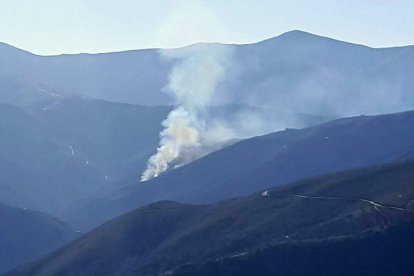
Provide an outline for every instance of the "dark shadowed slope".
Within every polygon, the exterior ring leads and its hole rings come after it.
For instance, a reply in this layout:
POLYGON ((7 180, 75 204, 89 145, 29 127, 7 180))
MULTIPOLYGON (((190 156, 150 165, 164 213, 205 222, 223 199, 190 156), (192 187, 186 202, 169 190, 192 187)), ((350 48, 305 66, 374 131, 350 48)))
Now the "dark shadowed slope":
POLYGON ((60 218, 66 213, 78 206, 108 195, 117 187, 118 180, 132 174, 137 175, 145 168, 147 160, 157 146, 161 123, 170 109, 169 107, 147 107, 76 98, 66 98, 55 102, 41 101, 34 105, 23 108, 14 105, 0 104, 0 191, 0 201, 11 205, 45 212, 60 218))
POLYGON ((12 105, 0 104, 0 172, 1 176, 0 185, 0 200, 11 205, 43 211, 58 216, 82 202, 93 200, 115 188, 115 181, 145 167, 146 161, 158 144, 158 133, 161 127, 160 123, 169 111, 169 107, 147 107, 110 103, 92 100, 70 99, 60 99, 59 104, 51 107, 46 103, 40 103, 34 107, 23 109, 12 105))
POLYGON ((247 255, 232 256, 214 261, 207 261, 203 263, 185 265, 167 275, 194 276, 249 276, 253 275, 316 276, 347 276, 351 275, 358 276, 370 276, 374 275, 389 276, 414 275, 414 266, 412 262, 412 257, 414 253, 414 238, 412 234, 414 230, 414 223, 410 222, 384 232, 371 235, 362 235, 356 238, 343 238, 324 241, 290 244, 289 243, 251 252, 247 255))
MULTIPOLYGON (((276 251, 276 261, 291 260, 296 256, 300 259, 311 258, 313 253, 329 251, 331 244, 338 245, 338 256, 349 246, 349 255, 359 248, 353 244, 361 242, 372 244, 372 239, 378 239, 377 233, 414 220, 413 197, 414 161, 378 167, 367 168, 328 175, 292 184, 283 188, 277 188, 258 194, 213 205, 188 205, 166 201, 152 204, 134 211, 107 223, 67 246, 41 260, 16 271, 15 275, 153 275, 168 271, 172 272, 183 265, 190 265, 189 269, 197 269, 197 264, 222 260, 241 258, 252 256, 251 262, 257 254, 276 251), (282 258, 286 249, 286 259, 282 258)), ((293 275, 295 271, 305 272, 308 264, 299 262, 284 264, 283 269, 293 275)), ((393 261, 405 255, 401 248, 395 248, 393 261)), ((323 269, 324 263, 312 262, 313 269, 323 269)), ((367 262, 356 260, 361 265, 373 266, 369 257, 367 262)), ((212 267, 225 270, 232 267, 219 268, 220 263, 212 267)), ((412 253, 412 243, 409 247, 412 253)), ((411 267, 411 263, 404 266, 411 267)))
POLYGON ((81 214, 84 218, 77 221, 83 226, 88 223, 93 225, 148 203, 160 200, 175 200, 191 203, 209 203, 249 194, 269 187, 282 185, 292 181, 336 171, 383 163, 406 158, 414 155, 414 111, 404 113, 376 116, 362 116, 336 120, 319 126, 300 130, 287 130, 243 141, 213 153, 186 166, 169 172, 151 181, 139 183, 135 177, 127 184, 120 191, 81 214))
POLYGON ((14 106, 0 104, 0 170, 1 174, 0 187, 2 191, 0 198, 2 202, 12 205, 49 212, 60 213, 69 203, 78 200, 84 195, 97 193, 97 183, 103 183, 102 177, 97 170, 91 167, 85 166, 85 161, 71 156, 70 151, 65 145, 53 139, 42 125, 40 121, 20 108, 14 106))
POLYGON ((148 158, 158 146, 159 133, 162 127, 161 123, 166 117, 171 107, 150 107, 108 102, 97 100, 74 98, 59 100, 58 104, 47 109, 48 105, 38 104, 29 111, 42 123, 43 127, 47 129, 50 136, 59 143, 65 145, 68 151, 75 156, 80 156, 94 166, 104 175, 113 180, 144 169, 148 158))
POLYGON ((3 273, 21 264, 26 263, 42 256, 54 250, 79 236, 79 235, 70 229, 67 225, 60 221, 47 215, 29 210, 7 206, 0 203, 0 273, 3 273))
MULTIPOLYGON (((234 47, 233 62, 223 87, 227 91, 225 99, 218 100, 220 104, 237 102, 246 104, 271 106, 277 109, 300 113, 306 113, 350 115, 395 112, 414 108, 413 95, 414 82, 411 73, 414 69, 414 47, 375 49, 322 37, 299 31, 292 31, 268 40, 249 45, 226 45, 210 44, 205 47, 234 47)), ((167 84, 167 76, 173 64, 160 59, 157 49, 128 51, 119 53, 66 55, 42 57, 25 52, 4 44, 0 44, 0 77, 5 76, 17 77, 30 83, 31 91, 14 100, 18 103, 39 94, 77 95, 119 102, 150 105, 173 104, 172 99, 161 89, 167 84)), ((10 103, 10 95, 7 98, 10 103)))

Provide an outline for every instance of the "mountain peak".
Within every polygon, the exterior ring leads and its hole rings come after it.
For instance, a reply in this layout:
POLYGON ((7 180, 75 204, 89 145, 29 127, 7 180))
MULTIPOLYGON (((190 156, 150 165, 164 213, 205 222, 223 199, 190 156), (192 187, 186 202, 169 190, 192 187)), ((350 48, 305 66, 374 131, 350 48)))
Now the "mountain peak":
POLYGON ((371 48, 361 44, 357 44, 324 36, 318 35, 304 31, 300 30, 293 30, 281 34, 277 36, 267 39, 256 44, 280 43, 289 47, 293 46, 297 47, 308 46, 311 44, 313 44, 318 47, 325 45, 350 45, 367 48, 371 48))
POLYGON ((288 31, 284 33, 278 36, 306 36, 319 37, 319 36, 305 31, 299 30, 290 30, 292 31, 288 31))
MULTIPOLYGON (((281 34, 281 35, 275 37, 275 39, 287 39, 287 40, 295 42, 303 40, 311 40, 309 39, 316 40, 327 40, 332 41, 343 42, 332 38, 318 35, 304 31, 298 30, 293 30, 281 34)), ((349 42, 344 42, 347 43, 349 42)))

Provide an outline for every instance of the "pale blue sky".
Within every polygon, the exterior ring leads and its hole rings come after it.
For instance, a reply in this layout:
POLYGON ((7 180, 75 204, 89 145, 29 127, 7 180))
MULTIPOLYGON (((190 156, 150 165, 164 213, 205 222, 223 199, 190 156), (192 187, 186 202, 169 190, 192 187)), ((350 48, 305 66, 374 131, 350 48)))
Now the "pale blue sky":
POLYGON ((251 43, 275 36, 290 30, 298 29, 321 35, 375 47, 383 47, 414 44, 414 0, 305 0, 301 1, 249 0, 207 0, 203 1, 191 0, 48 0, 0 0, 0 41, 4 42, 35 53, 47 55, 54 54, 87 52, 92 53, 158 47, 177 47, 201 41, 231 43, 251 43))

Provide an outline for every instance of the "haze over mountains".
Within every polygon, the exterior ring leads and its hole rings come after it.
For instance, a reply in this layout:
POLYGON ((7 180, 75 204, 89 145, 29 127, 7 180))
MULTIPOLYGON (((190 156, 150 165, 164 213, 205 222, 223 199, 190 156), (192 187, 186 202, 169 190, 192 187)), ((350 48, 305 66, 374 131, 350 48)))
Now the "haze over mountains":
MULTIPOLYGON (((413 252, 408 234, 413 224, 412 161, 414 157, 414 46, 378 49, 334 40, 299 31, 294 31, 251 45, 202 44, 203 49, 228 48, 231 62, 223 82, 218 85, 211 104, 201 111, 206 127, 215 126, 219 142, 199 150, 190 151, 164 174, 149 181, 139 183, 139 177, 158 145, 163 121, 177 103, 164 90, 175 61, 161 59, 158 49, 136 50, 117 53, 39 56, 0 43, 0 245, 9 253, 7 263, 0 263, 0 272, 30 261, 67 243, 80 232, 92 231, 83 237, 38 261, 15 270, 14 275, 153 275, 160 272, 175 275, 248 275, 252 267, 260 266, 265 276, 278 270, 269 260, 276 260, 286 275, 303 275, 308 268, 305 255, 338 250, 325 274, 331 276, 336 267, 345 275, 370 275, 382 270, 391 273, 390 266, 384 264, 376 270, 349 271, 350 264, 357 262, 364 246, 372 246, 382 239, 386 253, 375 254, 366 259, 369 263, 389 258, 395 264, 402 251, 413 252), (49 242, 41 232, 51 233, 49 242), (398 235, 407 238, 408 247, 398 235), (25 246, 33 250, 22 253, 25 246)), ((323 260, 315 258, 310 261, 315 271, 323 265, 323 260)), ((412 266, 403 260, 400 271, 413 271, 412 266)), ((184 51, 201 45, 193 45, 171 51, 184 51)))
MULTIPOLYGON (((227 81, 222 86, 215 101, 217 104, 240 103, 258 106, 266 106, 295 113, 351 115, 387 113, 411 109, 413 105, 413 94, 414 82, 409 73, 413 71, 414 46, 407 47, 376 49, 334 40, 299 31, 292 31, 271 39, 251 45, 229 45, 225 46, 233 49, 233 66, 226 77, 227 81)), ((75 95, 118 102, 146 105, 169 105, 173 103, 171 98, 162 91, 173 62, 161 59, 156 49, 127 51, 118 53, 47 56, 39 56, 2 44, 0 48, 0 70, 2 93, 11 85, 20 87, 13 95, 20 94, 25 90, 24 100, 29 100, 37 90, 42 89, 54 94, 64 96, 75 95)), ((9 102, 22 102, 21 96, 16 99, 8 99, 9 102)), ((208 44, 213 49, 219 45, 208 44)))

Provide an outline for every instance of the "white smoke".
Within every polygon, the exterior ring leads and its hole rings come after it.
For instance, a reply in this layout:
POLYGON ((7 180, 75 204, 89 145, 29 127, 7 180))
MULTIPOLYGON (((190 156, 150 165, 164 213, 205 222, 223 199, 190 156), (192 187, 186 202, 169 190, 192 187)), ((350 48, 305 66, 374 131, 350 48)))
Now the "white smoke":
POLYGON ((176 62, 169 76, 169 82, 165 89, 175 100, 175 106, 168 116, 163 122, 164 129, 160 134, 160 142, 156 153, 149 159, 147 168, 143 173, 141 177, 141 181, 145 181, 158 176, 164 172, 173 164, 178 160, 183 159, 182 152, 191 151, 209 143, 205 137, 210 137, 207 133, 205 112, 225 75, 231 59, 232 53, 231 47, 215 44, 197 44, 183 49, 171 50, 161 50, 160 53, 164 58, 176 62))

